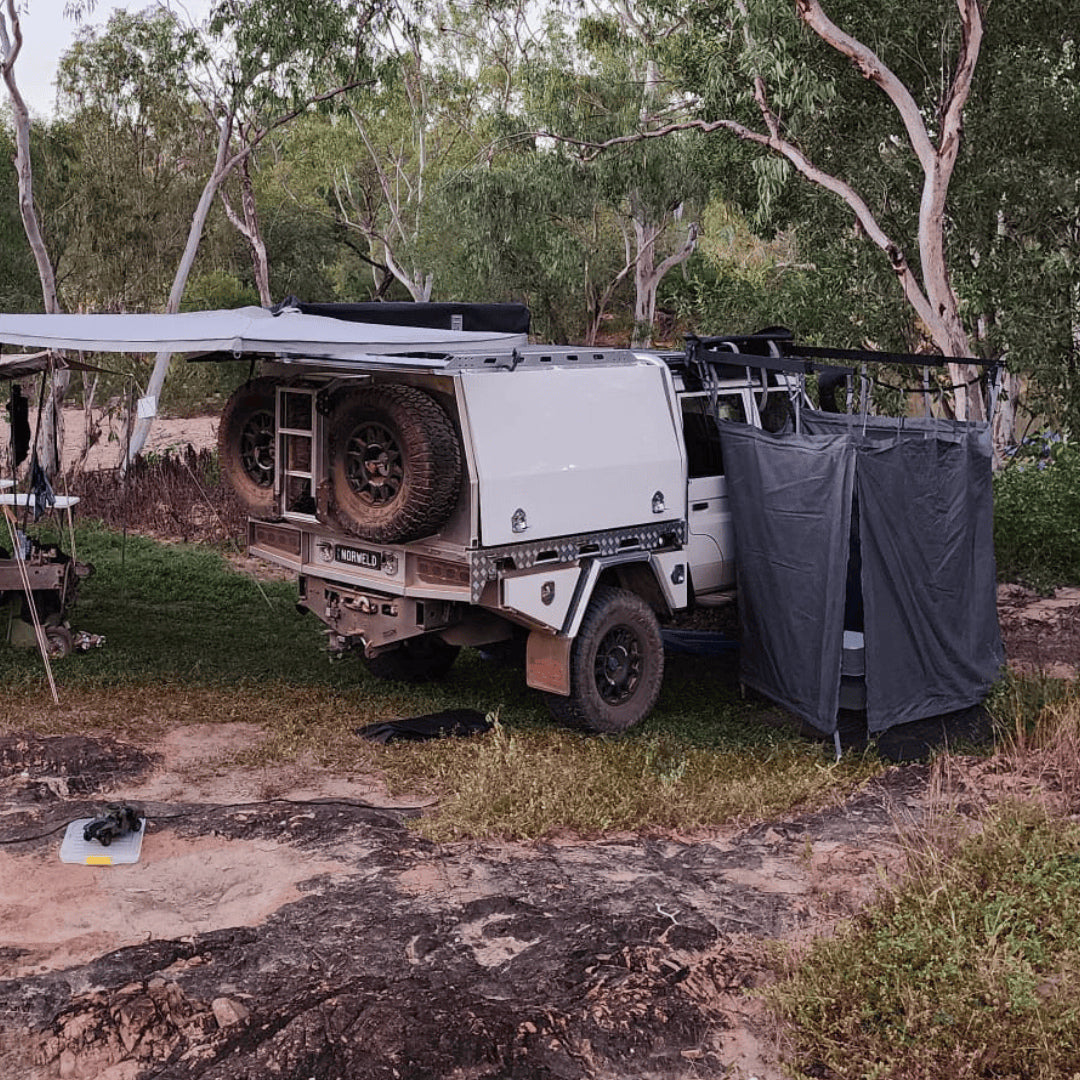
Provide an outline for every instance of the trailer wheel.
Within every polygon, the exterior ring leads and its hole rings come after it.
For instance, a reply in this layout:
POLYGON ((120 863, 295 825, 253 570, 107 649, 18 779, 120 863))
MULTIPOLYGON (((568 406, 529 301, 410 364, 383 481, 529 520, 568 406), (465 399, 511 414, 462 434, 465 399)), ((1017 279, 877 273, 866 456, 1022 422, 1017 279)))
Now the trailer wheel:
POLYGON ((571 650, 570 667, 571 692, 569 697, 547 694, 549 708, 558 720, 601 733, 624 732, 645 718, 653 708, 660 692, 664 662, 663 644, 656 615, 646 602, 628 590, 607 586, 597 586, 571 650))
POLYGON ((51 625, 44 628, 48 657, 52 659, 61 659, 71 654, 74 644, 74 639, 70 630, 62 625, 51 625))
POLYGON ((260 516, 272 513, 274 506, 276 379, 260 378, 246 383, 235 390, 226 403, 221 416, 218 433, 219 462, 222 474, 249 513, 260 516))
POLYGON ((412 683, 436 680, 445 676, 456 659, 460 650, 459 646, 446 644, 441 638, 426 635, 408 639, 394 648, 381 652, 365 661, 368 671, 375 677, 383 680, 412 683))
POLYGON ((461 478, 461 448, 452 421, 439 404, 426 392, 410 386, 394 384, 369 388, 343 398, 332 412, 329 423, 330 482, 327 488, 326 515, 347 534, 378 543, 400 543, 435 534, 449 515, 457 499, 461 478))

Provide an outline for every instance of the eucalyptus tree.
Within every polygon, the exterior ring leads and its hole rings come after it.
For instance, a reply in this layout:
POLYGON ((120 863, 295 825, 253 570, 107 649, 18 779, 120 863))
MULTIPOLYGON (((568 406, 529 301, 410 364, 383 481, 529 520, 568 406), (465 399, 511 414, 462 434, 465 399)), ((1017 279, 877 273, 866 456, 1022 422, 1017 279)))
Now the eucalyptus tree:
MULTIPOLYGON (((740 0, 681 6, 687 29, 670 40, 669 62, 688 95, 688 115, 665 127, 672 131, 692 127, 716 134, 709 144, 722 157, 723 182, 755 213, 759 226, 798 225, 800 245, 822 269, 821 310, 833 312, 834 333, 871 341, 904 336, 908 347, 928 339, 944 354, 990 358, 1007 352, 1012 367, 1037 375, 1032 385, 1046 390, 1031 405, 1080 420, 1080 381, 1077 377, 1077 181, 1080 146, 1075 12, 1065 0, 955 0, 953 4, 924 0, 872 10, 854 0, 740 0)), ((978 416, 982 398, 959 393, 958 414, 978 416)), ((1011 394, 1000 419, 998 443, 1011 440, 1011 394)), ((973 370, 953 368, 951 382, 969 386, 973 370)))
MULTIPOLYGON (((537 47, 528 4, 521 0, 504 3, 461 4, 395 3, 384 12, 374 44, 375 78, 369 87, 348 95, 348 127, 323 134, 324 149, 333 148, 337 161, 325 161, 329 193, 338 224, 363 244, 364 256, 375 271, 382 267, 415 300, 430 300, 440 268, 447 268, 447 246, 467 241, 446 231, 454 209, 447 202, 448 184, 471 163, 488 159, 497 119, 516 95, 519 65, 537 47)), ((389 286, 384 276, 379 287, 382 292, 389 286)))
MULTIPOLYGON (((112 20, 104 33, 88 31, 72 74, 70 90, 84 106, 102 104, 98 88, 99 71, 115 76, 124 90, 147 81, 153 71, 167 71, 178 109, 188 113, 193 139, 205 148, 208 163, 202 170, 202 183, 165 305, 166 312, 178 312, 212 205, 227 178, 253 156, 268 135, 302 114, 333 99, 366 77, 366 34, 379 0, 300 0, 284 6, 265 0, 218 0, 205 27, 189 25, 168 8, 151 9, 122 24, 112 20)), ((158 353, 144 396, 155 404, 165 381, 171 355, 158 353)), ((152 423, 149 416, 136 422, 128 450, 128 461, 141 450, 152 423)))
MULTIPOLYGON (((876 247, 912 312, 936 346, 948 356, 975 356, 947 258, 949 190, 960 151, 963 121, 984 36, 983 0, 956 0, 953 13, 936 0, 874 9, 852 0, 718 0, 710 3, 658 0, 653 6, 679 28, 669 39, 668 61, 692 96, 682 100, 682 116, 669 108, 635 131, 591 142, 595 152, 696 129, 705 133, 726 133, 766 153, 750 162, 759 200, 767 207, 782 195, 792 170, 839 202, 847 216, 847 226, 876 247)), ((976 417, 983 411, 982 395, 965 392, 977 373, 968 364, 954 365, 958 415, 976 417)))
POLYGON ((607 306, 615 289, 625 280, 632 241, 624 224, 604 208, 594 186, 594 175, 584 164, 516 140, 506 149, 461 174, 448 185, 447 196, 454 209, 455 233, 466 240, 453 246, 457 279, 468 283, 477 299, 523 301, 533 311, 534 333, 559 343, 583 339, 593 345, 602 327, 607 306))
POLYGON ((152 8, 138 15, 116 10, 103 28, 84 27, 59 64, 57 81, 59 110, 73 147, 69 187, 63 204, 50 208, 50 216, 64 218, 71 232, 66 293, 69 303, 94 310, 152 310, 168 291, 191 228, 191 208, 197 201, 214 152, 199 125, 196 105, 188 93, 184 71, 194 39, 183 35, 171 14, 152 8))
MULTIPOLYGON (((631 132, 643 135, 658 127, 660 117, 673 106, 672 89, 659 64, 660 46, 669 29, 663 20, 648 18, 628 3, 618 3, 585 16, 550 21, 546 53, 527 67, 523 122, 530 127, 557 136, 546 152, 582 163, 573 147, 583 143, 609 142, 631 132)), ((606 300, 624 279, 632 282, 634 299, 633 345, 651 344, 658 286, 670 270, 686 261, 695 250, 705 192, 695 161, 696 135, 688 132, 672 133, 662 141, 625 140, 617 151, 591 158, 587 166, 595 195, 623 234, 625 260, 606 290, 606 300)), ((580 174, 580 169, 568 170, 568 179, 580 174)))
POLYGON ((28 109, 18 84, 16 64, 23 46, 23 37, 18 5, 14 0, 4 0, 5 6, 0 12, 0 68, 10 105, 14 134, 15 152, 14 159, 17 182, 19 212, 39 276, 45 313, 53 313, 59 310, 54 269, 46 248, 33 197, 33 172, 30 148, 30 118, 28 109))
MULTIPOLYGON (((18 4, 13 0, 4 0, 4 7, 0 11, 0 70, 6 89, 11 111, 15 149, 14 161, 17 183, 19 217, 36 266, 45 313, 54 313, 59 310, 54 264, 49 256, 34 201, 33 172, 30 139, 31 122, 28 109, 18 84, 16 64, 23 46, 23 37, 18 4)), ((48 474, 54 472, 59 464, 59 449, 63 441, 61 404, 68 385, 69 372, 53 372, 50 390, 38 428, 37 449, 39 462, 48 474)))

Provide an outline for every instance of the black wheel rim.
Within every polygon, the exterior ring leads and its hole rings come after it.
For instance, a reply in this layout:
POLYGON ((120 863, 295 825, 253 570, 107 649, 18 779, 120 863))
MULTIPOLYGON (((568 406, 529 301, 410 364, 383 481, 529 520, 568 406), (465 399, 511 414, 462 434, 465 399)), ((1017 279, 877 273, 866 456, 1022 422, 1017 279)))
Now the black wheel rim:
POLYGON ((597 689, 602 700, 609 705, 622 705, 633 697, 640 683, 644 660, 640 641, 637 635, 628 626, 615 626, 603 637, 597 650, 594 669, 597 689))
POLYGON ((350 487, 359 498, 373 507, 386 506, 397 497, 404 479, 403 456, 394 433, 386 426, 373 420, 359 425, 349 439, 346 454, 346 474, 350 487))
POLYGON ((274 416, 268 412, 257 412, 250 417, 241 431, 240 446, 240 458, 244 472, 258 487, 272 487, 274 479, 274 416))

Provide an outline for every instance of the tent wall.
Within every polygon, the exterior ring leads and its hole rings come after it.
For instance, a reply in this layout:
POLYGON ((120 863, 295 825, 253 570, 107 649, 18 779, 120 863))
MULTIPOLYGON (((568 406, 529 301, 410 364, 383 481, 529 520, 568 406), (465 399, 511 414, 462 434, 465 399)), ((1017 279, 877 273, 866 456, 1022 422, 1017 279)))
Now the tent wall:
POLYGON ((998 674, 1004 658, 996 612, 996 579, 992 541, 991 445, 988 425, 946 421, 851 417, 805 411, 803 434, 771 435, 734 424, 719 425, 734 521, 743 634, 741 664, 743 680, 826 733, 835 731, 853 498, 857 499, 857 552, 862 562, 854 587, 861 585, 868 728, 872 731, 978 704, 998 674))
POLYGON ((739 675, 744 683, 770 697, 826 734, 836 730, 839 693, 848 543, 854 474, 854 458, 848 436, 775 436, 741 423, 719 422, 728 493, 735 525, 736 571, 742 629, 739 675))
POLYGON ((900 421, 892 418, 851 418, 813 412, 803 415, 806 429, 823 434, 850 429, 856 456, 856 489, 859 505, 868 728, 873 733, 901 723, 950 712, 978 703, 999 673, 1004 657, 996 611, 996 572, 993 548, 992 444, 988 425, 926 419, 900 421))

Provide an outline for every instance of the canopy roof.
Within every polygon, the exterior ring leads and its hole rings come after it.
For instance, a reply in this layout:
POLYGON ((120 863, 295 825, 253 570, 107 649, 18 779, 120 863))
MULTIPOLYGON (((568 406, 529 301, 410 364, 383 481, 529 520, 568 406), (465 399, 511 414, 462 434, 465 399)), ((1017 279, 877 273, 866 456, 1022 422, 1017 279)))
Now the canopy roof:
POLYGON ((260 307, 251 306, 237 309, 171 314, 0 314, 0 342, 36 348, 69 349, 97 352, 226 352, 237 356, 250 353, 352 359, 373 355, 407 355, 411 353, 469 353, 510 349, 527 343, 525 334, 445 330, 349 321, 287 309, 277 314, 260 307))

